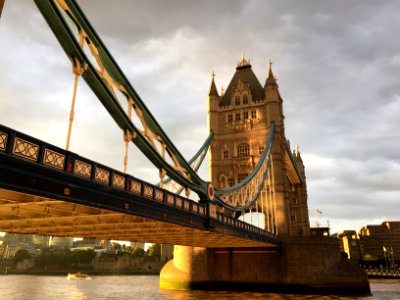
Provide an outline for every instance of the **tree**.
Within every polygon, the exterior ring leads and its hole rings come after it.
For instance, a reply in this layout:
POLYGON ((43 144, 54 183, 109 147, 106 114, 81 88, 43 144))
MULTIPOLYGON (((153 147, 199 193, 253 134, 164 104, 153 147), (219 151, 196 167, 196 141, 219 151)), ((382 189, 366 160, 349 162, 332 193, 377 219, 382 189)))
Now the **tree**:
POLYGON ((143 257, 145 254, 145 250, 143 248, 137 247, 133 247, 135 248, 131 251, 131 255, 135 257, 143 257))
POLYGON ((161 257, 161 245, 156 243, 150 246, 147 251, 147 256, 152 258, 161 257))

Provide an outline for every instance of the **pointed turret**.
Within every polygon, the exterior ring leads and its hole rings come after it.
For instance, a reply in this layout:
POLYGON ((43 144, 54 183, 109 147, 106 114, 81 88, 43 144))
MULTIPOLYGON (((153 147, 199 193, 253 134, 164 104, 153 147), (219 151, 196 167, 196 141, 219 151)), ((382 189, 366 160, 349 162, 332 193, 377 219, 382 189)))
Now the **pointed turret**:
POLYGON ((214 78, 215 78, 215 72, 213 71, 211 75, 212 76, 211 83, 209 91, 208 96, 218 96, 216 97, 220 96, 218 94, 218 90, 217 90, 214 78))
POLYGON ((209 90, 207 99, 207 103, 208 119, 209 129, 214 128, 214 129, 218 127, 218 110, 221 97, 219 96, 217 88, 215 82, 215 73, 214 70, 211 74, 211 84, 209 90))
POLYGON ((233 104, 232 99, 235 93, 235 90, 240 82, 249 89, 249 95, 248 93, 249 101, 255 102, 264 99, 265 94, 262 85, 257 78, 253 71, 250 63, 250 59, 246 59, 244 53, 242 53, 241 59, 238 61, 235 73, 225 91, 224 94, 221 94, 221 99, 220 106, 225 107, 233 104))
POLYGON ((265 88, 268 86, 276 88, 278 88, 277 80, 273 74, 272 69, 272 62, 273 61, 269 60, 268 65, 268 73, 267 78, 265 84, 265 88))
POLYGON ((272 62, 273 61, 269 60, 268 67, 268 73, 264 88, 267 110, 268 122, 275 122, 275 125, 282 126, 282 132, 284 135, 284 128, 283 119, 284 119, 282 103, 283 102, 279 92, 277 81, 273 74, 272 67, 272 62))
POLYGON ((249 59, 245 59, 245 55, 243 51, 242 53, 241 60, 239 61, 237 65, 237 69, 240 69, 242 67, 251 67, 250 62, 250 60, 249 59))
POLYGON ((295 153, 295 157, 297 162, 303 163, 301 156, 300 149, 299 151, 299 147, 300 146, 296 145, 295 153))

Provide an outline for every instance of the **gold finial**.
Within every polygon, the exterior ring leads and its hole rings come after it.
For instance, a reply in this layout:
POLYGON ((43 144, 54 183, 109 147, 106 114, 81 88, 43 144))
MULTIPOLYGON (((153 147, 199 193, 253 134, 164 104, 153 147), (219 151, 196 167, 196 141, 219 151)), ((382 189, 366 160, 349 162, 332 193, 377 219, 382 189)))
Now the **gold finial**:
POLYGON ((299 146, 297 144, 296 146, 296 156, 297 158, 300 154, 299 146))
POLYGON ((215 77, 215 75, 216 75, 214 71, 212 71, 211 75, 213 81, 215 77))
POLYGON ((245 54, 246 53, 242 52, 241 59, 237 64, 237 66, 245 66, 250 65, 250 60, 246 60, 245 55, 245 54))

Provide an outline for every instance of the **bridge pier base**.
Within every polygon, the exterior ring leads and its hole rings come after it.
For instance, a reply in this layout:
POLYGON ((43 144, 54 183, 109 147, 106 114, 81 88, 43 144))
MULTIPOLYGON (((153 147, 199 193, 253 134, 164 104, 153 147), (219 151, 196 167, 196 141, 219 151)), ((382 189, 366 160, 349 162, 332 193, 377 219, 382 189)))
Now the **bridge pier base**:
POLYGON ((293 293, 324 294, 371 294, 367 275, 357 266, 351 263, 340 255, 337 238, 324 237, 306 237, 282 237, 282 244, 280 248, 267 247, 263 248, 216 248, 210 249, 175 246, 174 258, 165 265, 160 274, 160 287, 170 289, 234 290, 293 293))

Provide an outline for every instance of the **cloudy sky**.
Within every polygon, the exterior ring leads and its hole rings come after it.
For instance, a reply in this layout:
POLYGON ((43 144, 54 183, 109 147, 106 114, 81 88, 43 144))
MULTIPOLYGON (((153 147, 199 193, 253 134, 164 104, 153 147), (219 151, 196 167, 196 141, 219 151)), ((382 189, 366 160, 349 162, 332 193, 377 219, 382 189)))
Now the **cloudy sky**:
MULTIPOLYGON (((315 212, 317 208, 322 212, 319 221, 324 226, 329 219, 333 231, 341 229, 357 229, 367 224, 379 223, 385 220, 400 220, 400 40, 398 36, 400 3, 396 1, 258 1, 252 0, 186 1, 182 0, 116 1, 111 6, 108 0, 96 1, 78 1, 107 46, 135 88, 159 122, 184 156, 189 159, 206 139, 206 97, 210 82, 210 73, 215 70, 217 87, 227 86, 243 51, 251 61, 253 69, 261 82, 265 81, 267 60, 271 58, 284 102, 286 134, 292 146, 299 144, 306 167, 311 224, 316 221, 315 212)), ((0 123, 65 148, 73 81, 70 62, 32 1, 25 0, 15 1, 6 0, 0 23, 0 123)), ((118 169, 122 170, 123 150, 122 134, 84 82, 80 80, 71 145, 72 151, 118 169)), ((157 181, 158 171, 132 146, 130 150, 129 173, 151 182, 157 181)), ((208 171, 206 166, 199 170, 204 179, 208 171)))

